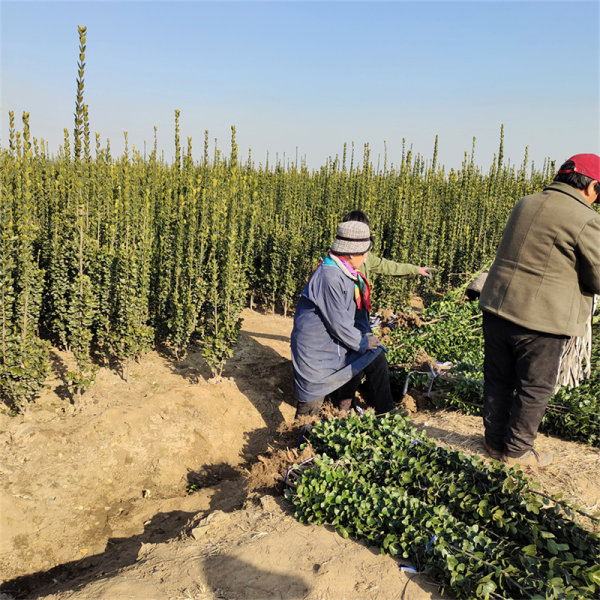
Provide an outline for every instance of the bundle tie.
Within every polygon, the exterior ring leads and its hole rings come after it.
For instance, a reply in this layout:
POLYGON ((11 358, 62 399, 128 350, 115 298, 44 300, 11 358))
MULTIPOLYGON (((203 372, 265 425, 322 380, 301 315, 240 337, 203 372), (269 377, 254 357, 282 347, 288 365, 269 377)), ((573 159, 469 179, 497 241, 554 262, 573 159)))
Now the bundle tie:
POLYGON ((287 471, 283 481, 284 485, 287 485, 287 481, 288 477, 292 471, 293 471, 297 468, 299 468, 317 458, 316 456, 313 456, 301 462, 296 466, 292 465, 287 471))
POLYGON ((400 563, 398 564, 400 571, 406 572, 410 573, 417 574, 419 573, 416 568, 410 565, 400 563))
POLYGON ((437 534, 436 536, 435 534, 431 539, 427 545, 425 549, 425 552, 428 552, 432 546, 438 538, 437 534))

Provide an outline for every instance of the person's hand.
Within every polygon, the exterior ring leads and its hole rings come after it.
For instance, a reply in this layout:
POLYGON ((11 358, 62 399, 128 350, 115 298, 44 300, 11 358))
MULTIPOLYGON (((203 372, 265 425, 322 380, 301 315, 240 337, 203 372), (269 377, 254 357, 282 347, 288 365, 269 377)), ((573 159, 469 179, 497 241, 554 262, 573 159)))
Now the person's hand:
POLYGON ((431 267, 426 267, 424 266, 419 268, 419 275, 424 276, 431 279, 433 271, 435 271, 438 269, 431 267))
POLYGON ((379 339, 379 338, 372 334, 367 334, 368 343, 367 348, 369 350, 373 350, 377 349, 380 345, 381 343, 379 339))

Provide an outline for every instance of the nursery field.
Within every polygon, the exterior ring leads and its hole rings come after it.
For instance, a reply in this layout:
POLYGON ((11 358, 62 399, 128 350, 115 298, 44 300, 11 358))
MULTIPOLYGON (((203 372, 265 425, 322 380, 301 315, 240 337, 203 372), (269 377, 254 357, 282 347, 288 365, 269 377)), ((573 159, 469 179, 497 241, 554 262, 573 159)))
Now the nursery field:
POLYGON ((251 154, 240 158, 234 126, 227 154, 205 134, 199 159, 194 156, 191 136, 184 142, 175 110, 173 161, 157 154, 157 130, 150 154, 127 147, 121 156, 112 156, 110 142, 91 132, 84 90, 86 28, 81 27, 74 126, 55 155, 30 129, 28 113, 10 116, 9 146, 0 150, 0 598, 175 599, 302 598, 312 600, 414 598, 576 599, 600 597, 598 514, 600 507, 600 384, 598 323, 583 362, 586 380, 557 389, 543 422, 539 445, 554 452, 556 462, 546 471, 510 471, 484 455, 480 420, 483 350, 479 309, 464 298, 464 286, 493 259, 507 216, 520 197, 541 190, 555 175, 555 160, 530 165, 526 148, 519 166, 504 159, 504 128, 489 171, 477 167, 475 139, 460 168, 447 170, 437 162, 437 136, 430 159, 414 153, 407 143, 397 164, 347 145, 315 172, 296 162, 257 163, 251 154), (294 417, 289 342, 294 304, 309 275, 329 248, 339 220, 356 208, 370 216, 376 254, 399 262, 436 267, 433 278, 373 278, 374 311, 389 306, 377 326, 387 351, 398 406, 406 408, 410 417, 341 416, 329 407, 306 441, 294 417))
MULTIPOLYGON (((296 448, 300 432, 292 425, 290 344, 291 318, 245 310, 239 343, 220 383, 210 382, 211 374, 196 348, 180 363, 151 352, 132 366, 128 382, 109 368, 100 367, 95 384, 76 406, 63 400, 60 377, 53 377, 40 399, 19 416, 0 415, 1 570, 3 599, 30 597, 59 599, 194 598, 203 600, 244 598, 405 599, 440 598, 433 576, 398 569, 399 556, 382 555, 372 542, 344 538, 332 528, 296 522, 293 505, 283 498, 280 478, 299 457, 296 448)), ((548 495, 563 494, 563 499, 590 512, 598 511, 600 450, 591 446, 541 434, 539 444, 555 453, 556 465, 551 470, 525 473, 540 484, 540 490, 548 495)), ((423 410, 411 414, 412 424, 442 446, 490 464, 482 451, 480 418, 453 411, 423 410)), ((53 351, 53 360, 67 368, 72 358, 67 352, 53 351)), ((590 522, 580 515, 575 521, 588 528, 590 522)))
POLYGON ((553 176, 556 164, 548 158, 542 166, 529 163, 526 149, 520 166, 504 160, 504 128, 491 166, 485 174, 475 163, 475 139, 460 168, 447 171, 437 160, 437 137, 429 160, 405 146, 397 165, 385 156, 374 165, 367 143, 359 156, 352 143, 315 172, 298 163, 256 163, 252 156, 240 157, 233 126, 229 154, 209 145, 206 131, 200 158, 194 158, 192 138, 183 143, 176 109, 174 129, 174 159, 168 162, 157 153, 157 132, 149 155, 127 145, 122 156, 112 156, 110 142, 91 132, 84 90, 86 28, 81 27, 74 130, 65 129, 64 143, 56 154, 49 154, 46 142, 31 131, 29 113, 23 113, 19 121, 11 111, 8 145, 0 151, 0 396, 15 414, 36 398, 52 369, 50 346, 72 352, 74 363, 59 375, 70 398, 76 401, 93 384, 99 365, 110 365, 125 375, 131 363, 153 349, 182 360, 191 344, 201 347, 202 357, 215 376, 220 375, 239 335, 240 310, 257 303, 288 313, 313 268, 329 249, 337 224, 349 210, 361 209, 369 216, 374 234, 373 252, 400 262, 437 267, 434 277, 425 283, 409 277, 373 281, 380 306, 400 306, 413 293, 434 294, 462 284, 492 259, 508 214, 519 198, 542 188, 553 176))

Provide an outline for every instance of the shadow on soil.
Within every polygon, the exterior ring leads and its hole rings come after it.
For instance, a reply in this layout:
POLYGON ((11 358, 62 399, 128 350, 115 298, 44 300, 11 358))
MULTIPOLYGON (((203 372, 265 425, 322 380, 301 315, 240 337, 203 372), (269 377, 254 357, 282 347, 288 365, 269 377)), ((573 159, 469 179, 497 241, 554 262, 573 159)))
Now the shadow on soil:
POLYGON ((259 332, 244 331, 244 335, 255 337, 280 341, 287 342, 289 343, 290 338, 287 336, 276 335, 259 332))
POLYGON ((206 465, 198 471, 188 471, 187 477, 188 493, 193 493, 205 488, 212 488, 213 493, 210 500, 209 513, 216 510, 220 510, 224 512, 232 512, 242 507, 247 499, 247 486, 241 468, 232 466, 226 463, 206 465), (230 483, 236 485, 236 494, 231 494, 230 483))
MULTIPOLYGON (((222 376, 234 382, 238 389, 249 401, 260 415, 265 426, 246 431, 244 435, 244 444, 241 451, 242 465, 234 466, 224 463, 203 466, 200 470, 187 472, 187 489, 191 492, 204 488, 211 487, 215 492, 211 498, 210 510, 221 510, 228 512, 239 508, 248 498, 249 491, 244 471, 251 468, 260 456, 282 443, 282 434, 278 429, 286 421, 281 408, 286 404, 295 408, 295 403, 292 392, 292 366, 290 360, 281 356, 277 351, 256 341, 254 337, 261 337, 287 341, 289 337, 242 331, 233 356, 227 363, 222 376), (218 484, 229 481, 235 482, 241 497, 235 506, 228 504, 227 489, 221 494, 218 490, 218 484)), ((187 365, 188 370, 198 372, 203 367, 195 361, 202 361, 199 353, 194 355, 190 354, 187 365)), ((293 448, 299 435, 295 434, 293 448)), ((266 493, 272 490, 261 490, 266 493)), ((208 385, 222 385, 217 383, 208 385)))
POLYGON ((204 570, 211 588, 216 592, 218 597, 235 598, 243 598, 247 600, 266 600, 288 598, 304 598, 311 588, 304 579, 298 576, 279 574, 272 571, 264 571, 233 556, 221 555, 214 557, 210 557, 205 560, 204 570))
POLYGON ((175 374, 180 376, 191 384, 198 384, 203 380, 207 380, 211 378, 212 374, 208 365, 202 357, 202 352, 200 347, 193 342, 188 349, 188 351, 184 359, 178 360, 164 348, 158 349, 160 356, 166 360, 170 370, 175 374))
MULTIPOLYGON (((65 382, 67 377, 68 367, 61 357, 55 350, 51 350, 50 355, 51 366, 52 372, 57 374, 61 381, 65 382)), ((66 383, 62 383, 55 388, 55 392, 61 400, 71 403, 73 402, 72 395, 67 386, 66 383)))
POLYGON ((284 340, 290 339, 284 336, 250 333, 243 331, 233 358, 227 363, 223 375, 230 378, 234 381, 241 393, 245 395, 259 413, 266 426, 246 433, 246 438, 243 450, 243 457, 248 465, 256 460, 257 456, 267 451, 271 442, 278 436, 277 430, 285 420, 281 407, 287 405, 294 407, 291 361, 269 347, 259 343, 250 336, 273 338, 284 340))
MULTIPOLYGON (((249 467, 259 456, 267 451, 270 445, 278 436, 277 430, 285 420, 281 408, 285 404, 294 407, 291 361, 269 347, 258 342, 253 338, 262 338, 288 342, 289 336, 242 331, 235 347, 233 357, 227 361, 222 375, 224 382, 233 381, 241 393, 245 395, 260 415, 266 426, 245 432, 245 443, 242 451, 243 467, 249 467)), ((221 386, 219 382, 211 383, 212 373, 203 358, 199 347, 193 345, 184 360, 176 361, 171 357, 168 364, 173 373, 179 375, 192 384, 221 386)), ((233 479, 240 476, 239 470, 229 466, 229 472, 223 470, 227 465, 208 466, 211 472, 189 473, 188 478, 188 488, 193 485, 204 487, 226 479, 233 479), (208 484, 203 481, 208 478, 213 482, 208 484)))
POLYGON ((150 543, 154 544, 163 543, 178 536, 188 521, 195 513, 173 511, 166 513, 157 513, 145 527, 143 533, 127 538, 110 538, 103 553, 59 565, 48 570, 14 578, 0 585, 0 591, 17 599, 38 597, 54 593, 80 590, 92 581, 113 576, 121 569, 135 563, 142 544, 150 543))
MULTIPOLYGON (((174 511, 167 513, 157 513, 141 534, 126 538, 109 538, 104 552, 84 559, 59 565, 49 570, 15 578, 0 585, 0 592, 16 599, 33 599, 47 595, 81 591, 90 583, 116 576, 121 570, 136 563, 139 552, 143 544, 161 544, 178 537, 188 522, 196 513, 174 511)), ((302 578, 265 571, 231 556, 225 554, 204 558, 204 569, 208 582, 217 595, 225 590, 239 597, 260 599, 265 598, 281 598, 280 592, 284 591, 286 597, 304 597, 310 588, 302 578)))

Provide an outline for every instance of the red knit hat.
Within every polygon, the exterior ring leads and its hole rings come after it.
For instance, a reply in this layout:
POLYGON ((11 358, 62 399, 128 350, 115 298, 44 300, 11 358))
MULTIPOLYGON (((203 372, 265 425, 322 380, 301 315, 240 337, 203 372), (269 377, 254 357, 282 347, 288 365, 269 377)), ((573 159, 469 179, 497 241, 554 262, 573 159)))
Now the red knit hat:
POLYGON ((594 154, 577 154, 568 159, 565 163, 571 161, 575 163, 574 167, 569 169, 563 169, 558 171, 559 174, 563 174, 575 172, 600 182, 600 157, 594 154))

